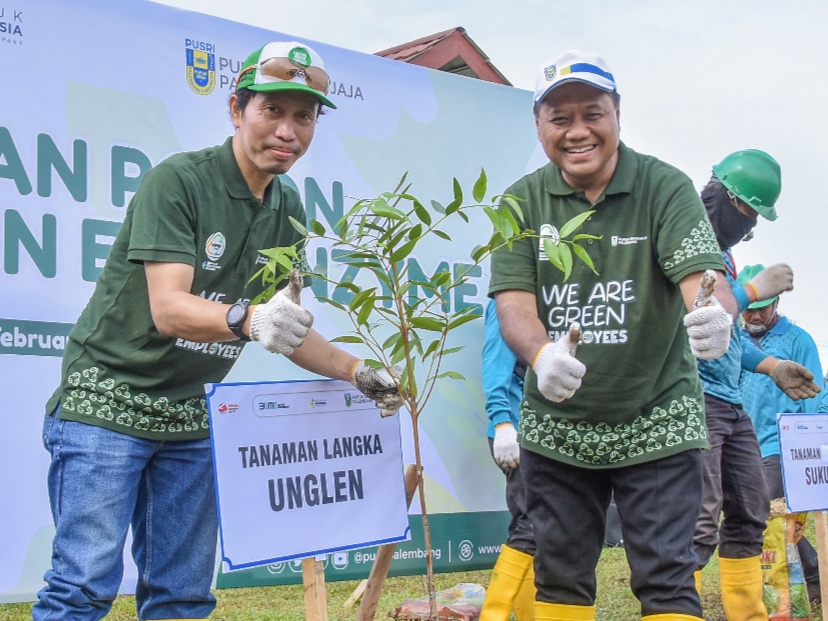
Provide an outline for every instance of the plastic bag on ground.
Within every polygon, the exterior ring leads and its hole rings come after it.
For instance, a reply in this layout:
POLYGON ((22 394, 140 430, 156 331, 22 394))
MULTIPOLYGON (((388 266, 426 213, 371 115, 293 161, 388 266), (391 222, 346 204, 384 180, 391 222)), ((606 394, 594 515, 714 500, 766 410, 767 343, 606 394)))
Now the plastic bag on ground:
MULTIPOLYGON (((437 591, 436 597, 439 621, 478 621, 485 596, 485 589, 482 585, 469 583, 460 583, 448 589, 437 591)), ((389 616, 400 621, 418 621, 429 619, 430 612, 429 601, 426 596, 425 598, 407 599, 400 604, 389 616)))

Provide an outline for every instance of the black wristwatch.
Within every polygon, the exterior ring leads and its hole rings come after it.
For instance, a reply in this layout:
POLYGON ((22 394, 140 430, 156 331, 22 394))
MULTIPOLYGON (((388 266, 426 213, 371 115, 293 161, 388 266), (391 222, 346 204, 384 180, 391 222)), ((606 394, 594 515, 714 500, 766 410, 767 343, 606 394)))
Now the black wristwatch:
POLYGON ((249 306, 249 302, 244 301, 233 304, 227 311, 226 318, 228 328, 242 341, 251 341, 250 337, 243 332, 243 326, 248 314, 249 306))

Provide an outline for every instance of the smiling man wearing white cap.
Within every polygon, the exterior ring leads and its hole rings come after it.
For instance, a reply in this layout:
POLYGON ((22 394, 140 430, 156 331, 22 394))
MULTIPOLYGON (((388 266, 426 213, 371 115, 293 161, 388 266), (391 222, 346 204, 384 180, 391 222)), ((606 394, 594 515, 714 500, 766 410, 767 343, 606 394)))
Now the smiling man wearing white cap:
POLYGON ((132 554, 138 568, 136 603, 138 619, 205 619, 216 606, 211 589, 217 537, 217 513, 204 383, 221 381, 250 339, 313 373, 349 381, 376 402, 382 416, 396 414, 401 404, 395 381, 388 372, 369 369, 361 360, 335 347, 311 328, 313 316, 300 305, 304 250, 286 285, 269 302, 252 306, 249 302, 264 290, 261 281, 250 281, 266 258, 258 251, 303 241, 288 219, 306 220, 299 195, 278 179, 309 149, 322 106, 336 107, 327 97, 329 79, 322 60, 311 47, 296 42, 273 42, 254 52, 244 63, 228 105, 236 133, 219 146, 173 156, 149 171, 135 194, 94 293, 68 338, 60 385, 47 405, 43 439, 52 459, 48 477, 49 494, 56 530, 51 568, 45 575, 46 584, 31 612, 35 621, 57 620, 96 621, 106 616, 121 584, 124 541, 131 526, 132 554))
POLYGON ((525 226, 540 233, 494 253, 489 293, 496 298, 502 333, 512 350, 528 365, 520 423, 520 466, 527 488, 527 510, 535 532, 536 620, 592 620, 595 616, 595 570, 604 540, 606 512, 613 492, 622 523, 625 546, 631 569, 631 586, 646 621, 701 619, 702 610, 692 575, 697 565, 691 538, 702 498, 701 449, 708 447, 701 388, 694 358, 715 358, 726 352, 731 332, 731 315, 737 307, 728 287, 720 287, 713 298, 696 301, 703 274, 710 269, 719 279, 724 265, 702 202, 687 175, 653 157, 639 154, 620 142, 620 100, 615 79, 602 57, 571 50, 540 66, 533 105, 538 136, 550 163, 516 182, 505 192, 521 198, 525 226), (547 258, 545 245, 550 242, 572 260, 569 278, 547 258), (560 231, 567 221, 592 210, 576 236, 560 231))

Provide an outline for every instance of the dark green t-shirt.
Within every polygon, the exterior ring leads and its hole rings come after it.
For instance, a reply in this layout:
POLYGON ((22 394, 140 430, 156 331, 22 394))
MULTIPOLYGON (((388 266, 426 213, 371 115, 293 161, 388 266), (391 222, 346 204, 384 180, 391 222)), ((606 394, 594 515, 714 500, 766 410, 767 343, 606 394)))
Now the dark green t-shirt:
POLYGON ((620 144, 618 166, 603 196, 593 205, 565 182, 559 169, 551 163, 521 179, 505 192, 522 198, 526 227, 555 240, 562 225, 573 217, 588 210, 596 211, 577 232, 603 237, 599 240, 581 240, 599 275, 576 257, 569 281, 547 258, 538 237, 517 241, 511 251, 505 247, 493 255, 489 294, 514 288, 536 293, 538 314, 553 341, 564 336, 573 320, 581 324, 583 335, 576 355, 587 367, 581 388, 571 398, 555 405, 540 394, 535 374, 528 369, 522 406, 521 443, 525 448, 559 461, 586 467, 611 467, 641 463, 690 449, 708 447, 700 382, 682 321, 686 311, 678 283, 686 275, 708 269, 722 270, 721 254, 702 203, 687 175, 653 157, 641 155, 620 144))
POLYGON ((172 156, 148 172, 132 200, 93 294, 69 336, 63 360, 61 384, 47 404, 48 413, 60 405, 59 418, 93 424, 142 438, 176 440, 202 439, 210 436, 203 384, 222 380, 243 349, 242 341, 199 343, 160 334, 152 321, 143 261, 182 263, 195 267, 192 294, 228 305, 257 296, 263 288, 260 280, 248 282, 267 260, 258 250, 294 244, 303 238, 289 223, 288 215, 305 223, 305 213, 298 194, 276 178, 265 192, 264 201, 255 198, 235 161, 230 137, 223 145, 172 156))

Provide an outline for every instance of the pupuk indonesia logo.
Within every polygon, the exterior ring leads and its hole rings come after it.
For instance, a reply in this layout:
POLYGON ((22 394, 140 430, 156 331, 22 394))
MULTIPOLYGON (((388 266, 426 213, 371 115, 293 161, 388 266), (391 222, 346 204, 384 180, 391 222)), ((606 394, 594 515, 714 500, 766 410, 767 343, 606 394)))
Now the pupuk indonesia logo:
POLYGON ((8 8, 0 5, 0 43, 8 43, 14 45, 22 45, 23 33, 23 11, 12 8, 8 8))
POLYGON ((208 43, 187 38, 185 42, 186 54, 186 72, 188 84, 193 91, 200 95, 208 95, 214 90, 216 83, 215 52, 215 45, 208 43))

